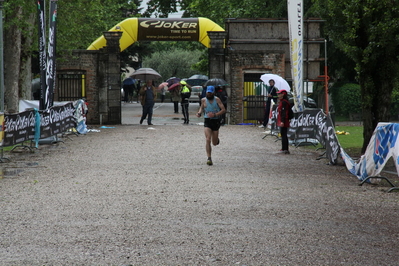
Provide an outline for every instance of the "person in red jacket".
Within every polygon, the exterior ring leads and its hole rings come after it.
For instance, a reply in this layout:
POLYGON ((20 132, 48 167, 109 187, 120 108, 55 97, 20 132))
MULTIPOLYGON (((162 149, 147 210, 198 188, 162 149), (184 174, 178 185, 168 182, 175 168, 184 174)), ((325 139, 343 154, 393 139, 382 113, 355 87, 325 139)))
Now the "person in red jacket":
POLYGON ((288 132, 288 128, 290 127, 289 110, 291 108, 288 99, 286 90, 278 90, 277 95, 279 100, 279 104, 277 109, 278 113, 277 120, 277 126, 281 127, 280 128, 280 131, 282 143, 282 148, 279 152, 285 154, 290 154, 289 149, 289 143, 287 134, 288 132))

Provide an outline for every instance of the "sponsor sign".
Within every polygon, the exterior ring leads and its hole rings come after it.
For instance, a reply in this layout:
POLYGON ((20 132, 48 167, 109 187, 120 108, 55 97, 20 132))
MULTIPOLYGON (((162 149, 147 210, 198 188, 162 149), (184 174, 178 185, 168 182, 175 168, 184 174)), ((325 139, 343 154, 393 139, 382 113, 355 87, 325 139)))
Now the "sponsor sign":
POLYGON ((32 109, 16 114, 4 115, 4 133, 3 146, 11 146, 31 140, 35 140, 35 134, 38 133, 40 138, 46 138, 61 133, 66 132, 67 130, 76 126, 75 109, 72 102, 71 102, 61 106, 55 106, 46 111, 37 111, 37 109, 32 109), (36 127, 39 121, 40 127, 36 127), (39 116, 35 114, 39 112, 39 116))
POLYGON ((197 18, 168 19, 161 19, 139 18, 138 21, 138 40, 163 41, 198 41, 199 37, 199 22, 197 18))
POLYGON ((289 31, 290 43, 291 65, 291 71, 293 82, 293 86, 294 104, 296 111, 303 111, 303 45, 303 5, 302 0, 287 0, 288 8, 288 13, 289 31))
MULTIPOLYGON (((306 139, 316 139, 326 150, 326 156, 329 160, 330 164, 336 164, 340 154, 340 145, 336 136, 334 126, 330 116, 328 116, 320 109, 311 109, 300 112, 294 113, 294 117, 290 123, 290 127, 288 130, 288 138, 293 140, 306 139)), ((277 128, 276 124, 277 118, 277 105, 273 106, 272 118, 270 122, 272 129, 277 128)))

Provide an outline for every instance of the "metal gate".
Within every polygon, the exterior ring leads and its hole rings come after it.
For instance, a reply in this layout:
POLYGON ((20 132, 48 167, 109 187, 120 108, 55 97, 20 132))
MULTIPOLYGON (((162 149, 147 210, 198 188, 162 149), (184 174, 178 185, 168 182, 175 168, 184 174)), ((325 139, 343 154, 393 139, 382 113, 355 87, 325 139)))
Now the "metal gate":
POLYGON ((264 95, 266 95, 265 93, 266 85, 261 82, 244 82, 244 99, 243 97, 244 103, 244 122, 249 123, 255 123, 255 124, 264 120, 265 106, 266 99, 264 95))
POLYGON ((75 101, 81 99, 86 96, 85 85, 85 72, 81 71, 68 71, 62 72, 63 71, 57 73, 57 89, 55 97, 57 101, 75 101))

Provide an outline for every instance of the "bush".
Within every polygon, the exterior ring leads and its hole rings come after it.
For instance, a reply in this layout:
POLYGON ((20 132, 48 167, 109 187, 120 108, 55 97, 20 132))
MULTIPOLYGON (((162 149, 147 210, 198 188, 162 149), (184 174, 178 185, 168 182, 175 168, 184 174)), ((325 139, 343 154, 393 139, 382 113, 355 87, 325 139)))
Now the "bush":
POLYGON ((336 114, 342 116, 349 116, 350 113, 361 113, 361 98, 360 87, 358 84, 348 83, 341 86, 336 86, 331 89, 331 96, 333 101, 336 114))

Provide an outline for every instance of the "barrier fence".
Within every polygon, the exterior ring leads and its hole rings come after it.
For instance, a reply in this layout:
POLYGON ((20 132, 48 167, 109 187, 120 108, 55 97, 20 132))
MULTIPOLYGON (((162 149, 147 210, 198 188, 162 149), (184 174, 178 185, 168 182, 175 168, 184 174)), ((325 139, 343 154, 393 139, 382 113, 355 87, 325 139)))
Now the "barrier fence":
POLYGON ((74 102, 67 102, 59 103, 44 111, 39 111, 38 109, 39 101, 24 101, 22 104, 27 110, 14 114, 5 114, 1 115, 2 125, 0 137, 0 147, 2 148, 19 144, 28 141, 34 141, 37 148, 40 139, 48 138, 65 132, 73 128, 76 128, 78 133, 86 133, 87 131, 85 123, 85 111, 86 106, 84 100, 79 100, 74 102))
MULTIPOLYGON (((330 117, 324 113, 322 109, 306 109, 302 112, 294 113, 294 117, 291 121, 289 130, 288 131, 288 138, 296 142, 311 139, 316 139, 326 150, 325 154, 330 164, 335 165, 340 155, 340 145, 335 133, 334 125, 330 117)), ((277 116, 277 105, 274 105, 271 114, 271 119, 268 121, 272 128, 279 128, 276 126, 277 116)))
MULTIPOLYGON (((365 153, 356 161, 349 156, 340 145, 335 132, 335 128, 331 117, 325 114, 322 109, 306 109, 302 112, 297 112, 291 121, 288 136, 290 140, 296 141, 306 139, 316 139, 322 145, 325 150, 325 155, 331 165, 337 164, 339 158, 342 159, 350 173, 354 175, 361 181, 360 185, 366 182, 370 182, 371 178, 385 179, 392 187, 388 192, 399 190, 397 186, 387 178, 380 175, 384 167, 390 158, 393 157, 397 176, 399 172, 399 142, 398 138, 399 132, 399 124, 393 123, 379 123, 375 129, 372 137, 368 145, 365 153)), ((271 129, 276 128, 277 115, 276 106, 273 107, 270 121, 271 129)))

